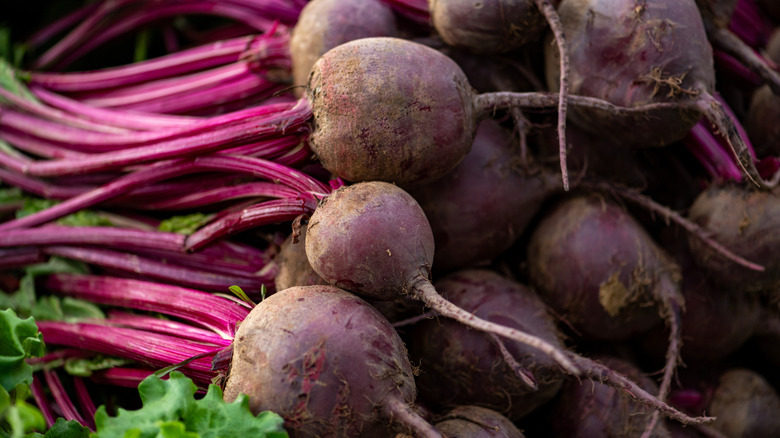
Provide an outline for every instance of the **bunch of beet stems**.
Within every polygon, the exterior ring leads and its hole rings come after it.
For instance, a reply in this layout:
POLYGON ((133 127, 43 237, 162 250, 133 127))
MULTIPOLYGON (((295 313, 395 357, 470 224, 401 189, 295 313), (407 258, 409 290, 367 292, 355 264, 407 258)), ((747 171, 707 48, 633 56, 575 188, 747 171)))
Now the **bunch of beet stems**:
MULTIPOLYGON (((92 3, 61 18, 35 34, 27 42, 27 46, 33 49, 66 32, 53 46, 40 55, 32 66, 37 69, 61 69, 98 47, 122 35, 138 30, 151 23, 187 15, 207 15, 225 17, 245 25, 245 29, 255 33, 264 33, 276 27, 277 22, 287 26, 293 26, 307 1, 303 0, 167 0, 163 2, 152 0, 107 0, 92 3)), ((178 49, 175 35, 170 35, 167 39, 170 52, 178 49)))
POLYGON ((45 278, 41 285, 42 290, 52 294, 89 301, 112 309, 106 319, 86 319, 76 322, 52 321, 37 321, 38 327, 47 345, 54 345, 131 360, 144 367, 155 369, 177 366, 201 387, 205 387, 222 371, 213 367, 223 367, 225 355, 230 356, 230 347, 238 323, 244 319, 252 307, 240 300, 203 291, 148 281, 99 275, 54 274, 45 278), (147 315, 147 311, 171 317, 167 319, 147 315))
POLYGON ((78 407, 72 400, 62 381, 56 368, 52 366, 52 362, 57 362, 71 358, 81 358, 85 356, 83 352, 77 351, 60 350, 54 353, 50 353, 42 358, 34 358, 30 363, 43 365, 42 371, 33 374, 33 381, 30 388, 34 400, 41 412, 49 429, 53 426, 57 418, 61 417, 68 421, 73 420, 95 432, 94 416, 96 408, 83 377, 72 376, 72 386, 78 401, 78 407), (50 396, 52 400, 48 398, 46 388, 50 396))
POLYGON ((214 292, 223 292, 226 284, 239 286, 254 298, 260 296, 263 285, 271 291, 278 268, 269 252, 249 245, 221 240, 196 253, 188 253, 183 250, 186 236, 182 234, 150 230, 104 226, 77 226, 47 225, 35 228, 0 231, 0 254, 7 253, 0 262, 1 269, 25 266, 43 261, 48 257, 55 256, 76 260, 109 272, 214 292))
MULTIPOLYGON (((94 71, 61 73, 55 72, 23 72, 19 74, 29 82, 33 95, 43 102, 62 111, 77 113, 82 110, 83 117, 128 129, 148 129, 148 123, 134 123, 134 112, 196 115, 223 112, 257 104, 288 88, 291 65, 289 50, 289 29, 275 26, 264 35, 242 37, 201 46, 142 62, 94 71), (112 108, 130 116, 129 124, 122 119, 101 117, 101 108, 112 108)), ((192 121, 185 118, 171 118, 170 123, 176 125, 185 124, 192 121)), ((166 118, 151 126, 165 126, 166 118)))
POLYGON ((777 65, 760 53, 759 49, 765 46, 773 30, 773 25, 763 14, 753 0, 738 0, 730 19, 726 25, 715 23, 705 15, 703 16, 708 38, 713 46, 715 58, 719 65, 728 69, 740 71, 745 70, 772 89, 773 93, 780 95, 780 76, 777 65))
MULTIPOLYGON (((713 179, 718 182, 731 181, 742 182, 744 179, 736 157, 723 139, 709 123, 699 122, 693 127, 684 140, 686 146, 713 179)), ((765 178, 775 174, 780 167, 780 160, 775 157, 767 157, 761 160, 756 157, 755 151, 744 128, 726 102, 720 96, 716 95, 724 109, 734 121, 735 127, 738 134, 743 140, 752 158, 755 162, 760 175, 765 178)))

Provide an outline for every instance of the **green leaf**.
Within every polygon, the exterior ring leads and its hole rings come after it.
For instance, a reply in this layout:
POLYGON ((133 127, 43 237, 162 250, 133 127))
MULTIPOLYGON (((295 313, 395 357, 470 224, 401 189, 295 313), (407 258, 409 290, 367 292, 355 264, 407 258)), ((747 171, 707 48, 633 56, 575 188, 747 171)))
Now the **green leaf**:
POLYGON ((23 202, 24 198, 23 192, 17 187, 10 188, 6 188, 0 189, 0 205, 6 204, 17 203, 23 202))
MULTIPOLYGON (((46 262, 25 267, 25 274, 20 281, 19 289, 11 294, 0 292, 0 308, 10 308, 15 309, 16 313, 22 317, 36 316, 37 320, 65 318, 66 312, 63 308, 63 303, 43 302, 38 309, 38 299, 35 287, 35 277, 55 273, 64 273, 85 274, 89 271, 84 263, 57 257, 52 257, 46 262)), ((86 304, 76 304, 77 299, 64 304, 66 310, 75 314, 72 316, 85 313, 84 309, 94 305, 86 304)), ((94 314, 94 309, 89 313, 94 314)))
POLYGON ((101 319, 105 319, 105 314, 96 304, 83 300, 70 297, 46 296, 39 298, 32 310, 32 316, 37 320, 53 320, 69 322, 76 322, 85 319, 90 319, 94 318, 101 319))
POLYGON ((5 390, 10 392, 20 383, 28 385, 32 383, 32 367, 26 363, 25 359, 33 356, 38 357, 44 354, 44 344, 42 335, 38 330, 33 318, 20 319, 12 308, 0 311, 0 384, 5 390))
POLYGON ((252 414, 249 408, 248 397, 241 396, 231 403, 226 403, 222 397, 222 391, 215 385, 210 385, 205 396, 199 400, 195 399, 196 385, 181 372, 173 371, 167 381, 151 376, 143 380, 139 386, 139 392, 144 407, 131 412, 120 408, 116 417, 110 417, 103 406, 99 407, 95 417, 97 428, 96 437, 128 437, 149 438, 164 437, 209 438, 288 437, 283 428, 283 419, 275 413, 265 412, 256 416, 252 414))
POLYGON ((115 368, 116 367, 125 366, 133 363, 133 361, 126 359, 100 355, 95 355, 97 356, 86 358, 73 358, 69 359, 64 362, 64 367, 67 373, 71 375, 86 377, 90 376, 93 371, 115 368))
POLYGON ((212 219, 213 215, 209 215, 202 213, 193 213, 193 214, 174 216, 164 220, 159 224, 158 229, 165 232, 170 232, 188 235, 193 233, 200 227, 212 219))
MULTIPOLYGON (((90 210, 81 210, 65 216, 55 222, 60 225, 71 226, 113 226, 111 220, 97 212, 90 210)), ((22 208, 16 211, 16 219, 21 218, 47 209, 59 204, 59 201, 48 199, 26 196, 22 198, 23 204, 22 208)))
POLYGON ((86 427, 82 425, 77 421, 73 420, 66 420, 61 417, 56 420, 54 425, 44 434, 46 435, 36 434, 29 435, 25 438, 90 438, 90 430, 86 427))

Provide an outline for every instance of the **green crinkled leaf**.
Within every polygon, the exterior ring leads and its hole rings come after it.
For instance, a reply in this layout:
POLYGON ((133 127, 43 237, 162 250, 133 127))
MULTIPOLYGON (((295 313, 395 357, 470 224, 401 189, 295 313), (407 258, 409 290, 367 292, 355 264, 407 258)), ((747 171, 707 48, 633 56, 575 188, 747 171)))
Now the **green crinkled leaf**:
MULTIPOLYGON (((92 210, 80 210, 65 216, 55 222, 60 225, 71 226, 113 226, 113 223, 106 217, 92 210)), ((21 218, 47 209, 59 204, 59 201, 26 196, 22 198, 23 204, 22 208, 16 211, 16 218, 21 218)))
POLYGON ((28 435, 24 438, 90 438, 90 430, 75 420, 66 420, 61 417, 56 420, 54 425, 44 434, 36 433, 28 435))
MULTIPOLYGON (((58 318, 56 305, 62 311, 62 304, 42 303, 38 310, 38 300, 35 288, 35 277, 39 275, 46 275, 56 273, 64 273, 85 274, 89 271, 84 263, 57 257, 52 257, 46 262, 25 267, 25 274, 20 281, 19 289, 15 292, 10 294, 0 292, 0 308, 13 308, 17 314, 23 317, 29 317, 37 313, 36 319, 40 320, 49 319, 63 319, 66 314, 65 310, 58 318)), ((75 304, 77 300, 73 300, 72 304, 65 305, 67 311, 72 311, 74 317, 91 305, 75 304)), ((87 313, 94 315, 93 310, 87 313)))
POLYGON ((141 409, 130 411, 120 409, 115 417, 110 417, 103 406, 99 408, 95 416, 97 428, 96 437, 130 437, 145 438, 168 437, 205 438, 229 438, 264 437, 277 438, 288 437, 283 428, 283 419, 276 414, 268 412, 255 416, 249 409, 248 398, 240 397, 232 403, 226 403, 222 398, 222 391, 215 385, 210 385, 206 395, 197 401, 194 396, 197 388, 193 382, 182 373, 173 371, 167 381, 151 376, 143 380, 139 386, 139 392, 143 405, 141 409), (179 428, 179 424, 183 425, 183 429, 179 428))
POLYGON ((12 308, 0 311, 0 384, 5 390, 10 392, 20 383, 28 385, 32 383, 32 367, 25 362, 25 358, 42 356, 44 352, 44 344, 42 335, 38 330, 33 318, 20 319, 12 308))
POLYGON ((0 189, 0 205, 23 202, 24 198, 23 193, 18 187, 13 187, 7 188, 0 189))

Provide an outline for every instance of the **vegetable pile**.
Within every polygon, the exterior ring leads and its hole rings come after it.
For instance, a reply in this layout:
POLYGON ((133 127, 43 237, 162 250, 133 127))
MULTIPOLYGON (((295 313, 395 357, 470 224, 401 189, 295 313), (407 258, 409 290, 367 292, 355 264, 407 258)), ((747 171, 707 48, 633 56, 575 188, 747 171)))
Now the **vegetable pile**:
POLYGON ((68 0, 0 17, 0 437, 342 437, 760 437, 780 435, 780 257, 780 226, 772 219, 780 209, 780 31, 780 17, 774 2, 753 0, 170 0, 68 0))

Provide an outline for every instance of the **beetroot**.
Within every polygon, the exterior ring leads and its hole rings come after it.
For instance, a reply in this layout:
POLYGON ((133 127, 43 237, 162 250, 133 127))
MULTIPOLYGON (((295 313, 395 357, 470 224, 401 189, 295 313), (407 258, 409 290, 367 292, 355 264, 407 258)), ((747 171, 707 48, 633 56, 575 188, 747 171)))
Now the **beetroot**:
POLYGON ((547 213, 532 233, 528 247, 529 278, 545 301, 583 336, 590 339, 624 340, 646 331, 659 322, 658 311, 654 309, 654 303, 676 297, 679 301, 679 269, 647 233, 637 221, 619 206, 593 195, 574 197, 560 202, 547 213))
POLYGON ((780 260, 777 256, 780 236, 776 219, 780 213, 780 204, 777 193, 771 192, 752 192, 733 185, 713 186, 702 192, 690 208, 689 218, 711 232, 713 238, 736 253, 748 259, 761 263, 765 269, 762 273, 733 263, 714 251, 696 238, 688 237, 693 258, 697 265, 707 272, 720 287, 736 289, 742 292, 758 291, 772 288, 780 284, 780 260))
MULTIPOLYGON (((422 372, 417 379, 421 397, 436 406, 451 407, 461 404, 470 403, 496 410, 512 420, 522 418, 554 397, 565 378, 553 360, 518 342, 507 341, 503 342, 510 355, 515 358, 522 372, 527 373, 537 387, 531 388, 504 359, 498 347, 486 333, 476 331, 450 320, 427 319, 407 329, 405 336, 413 363, 419 363, 422 372)), ((560 334, 542 302, 535 293, 525 286, 489 270, 463 270, 448 275, 435 282, 436 289, 452 303, 484 319, 522 330, 546 340, 558 348, 564 348, 560 334)))
POLYGON ((295 286, 323 285, 327 284, 311 267, 306 257, 305 248, 305 238, 307 225, 302 224, 300 228, 300 235, 297 236, 297 242, 294 241, 292 235, 287 238, 282 244, 276 260, 279 267, 278 272, 274 279, 276 291, 280 291, 295 286))
POLYGON ((770 437, 780 435, 780 397, 776 391, 763 376, 749 369, 738 368, 726 371, 720 376, 718 384, 709 406, 709 412, 717 418, 711 427, 719 431, 729 438, 770 437))
POLYGON ((295 436, 391 436, 390 423, 400 423, 420 436, 441 436, 412 409, 416 394, 412 370, 403 343, 391 325, 365 301, 349 293, 330 286, 289 287, 265 299, 253 309, 237 330, 233 346, 233 357, 224 395, 226 401, 232 401, 240 392, 249 395, 251 410, 256 413, 267 410, 279 413, 285 420, 285 428, 295 436))
POLYGON ((306 243, 306 253, 312 268, 324 279, 334 285, 371 299, 390 299, 401 294, 417 298, 441 314, 477 329, 526 343, 553 357, 557 363, 573 374, 579 373, 563 355, 559 348, 535 336, 498 324, 486 321, 454 305, 440 296, 429 281, 434 249, 433 234, 423 211, 411 195, 392 184, 375 181, 360 183, 339 188, 323 199, 310 219, 306 243))
POLYGON ((489 262, 511 247, 517 240, 541 207, 543 201, 550 193, 560 189, 559 178, 545 172, 533 174, 520 168, 521 158, 512 137, 494 121, 486 120, 480 124, 471 151, 455 169, 443 178, 408 192, 419 202, 433 230, 435 242, 434 272, 444 272, 469 267, 481 262, 489 262))
MULTIPOLYGON (((382 0, 312 0, 304 6, 292 34, 290 45, 294 85, 306 85, 311 68, 321 55, 332 48, 346 42, 361 38, 379 36, 395 36, 397 32, 395 17, 390 7, 382 0)), ((304 89, 299 89, 301 96, 304 89)))
MULTIPOLYGON (((640 116, 611 117, 598 110, 580 111, 573 110, 571 119, 581 126, 594 132, 613 136, 626 144, 641 147, 666 145, 679 140, 704 116, 725 135, 747 177, 759 187, 766 188, 776 185, 776 181, 767 182, 760 177, 747 147, 738 135, 732 119, 727 116, 719 102, 712 95, 715 82, 712 53, 701 17, 694 0, 658 0, 645 2, 594 0, 563 0, 559 12, 570 47, 571 66, 570 79, 572 94, 597 97, 622 107, 662 104, 640 116)), ((546 53, 546 72, 548 87, 558 87, 558 53, 548 47, 546 53)))
POLYGON ((495 411, 477 406, 468 405, 457 407, 447 412, 434 426, 449 438, 524 438, 525 436, 510 420, 495 411))
MULTIPOLYGON (((555 437, 576 438, 604 437, 611 438, 639 436, 651 420, 651 412, 646 406, 622 394, 616 389, 596 381, 579 382, 572 379, 567 382, 562 389, 554 409, 552 426, 555 437)), ((629 362, 613 357, 603 357, 601 362, 631 379, 648 392, 656 392, 657 388, 652 380, 642 375, 641 370, 629 362)), ((661 422, 656 427, 650 436, 657 438, 670 436, 661 422)))

